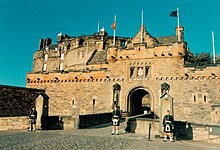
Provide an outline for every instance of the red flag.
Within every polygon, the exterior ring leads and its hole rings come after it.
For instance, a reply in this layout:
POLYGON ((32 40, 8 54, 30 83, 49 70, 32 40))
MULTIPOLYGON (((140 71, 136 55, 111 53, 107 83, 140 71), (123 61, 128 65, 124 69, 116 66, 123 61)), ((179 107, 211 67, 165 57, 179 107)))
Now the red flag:
POLYGON ((114 21, 111 26, 113 30, 116 30, 116 21, 114 21))

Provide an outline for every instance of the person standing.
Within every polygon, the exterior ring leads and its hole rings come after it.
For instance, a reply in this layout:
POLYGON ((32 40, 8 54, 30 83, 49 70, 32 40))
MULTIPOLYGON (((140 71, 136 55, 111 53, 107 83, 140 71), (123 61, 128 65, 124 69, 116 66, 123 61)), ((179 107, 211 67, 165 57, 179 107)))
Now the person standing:
POLYGON ((33 107, 29 115, 29 120, 30 126, 28 130, 29 131, 35 131, 36 129, 36 124, 37 116, 37 112, 35 107, 33 107))
POLYGON ((164 140, 163 140, 164 142, 167 141, 167 137, 169 136, 171 142, 175 141, 173 140, 173 136, 174 124, 173 126, 174 122, 174 117, 171 115, 169 110, 165 111, 167 112, 167 116, 166 114, 163 119, 164 134, 164 140))
POLYGON ((120 111, 118 106, 115 106, 113 111, 112 114, 112 135, 116 134, 117 136, 119 134, 119 130, 121 115, 121 111, 120 111))

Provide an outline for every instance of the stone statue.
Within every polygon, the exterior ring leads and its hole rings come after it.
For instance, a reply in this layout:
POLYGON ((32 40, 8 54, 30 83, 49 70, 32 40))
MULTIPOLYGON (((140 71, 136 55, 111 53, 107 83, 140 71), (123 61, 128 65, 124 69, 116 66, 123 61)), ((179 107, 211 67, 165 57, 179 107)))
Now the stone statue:
POLYGON ((169 93, 170 87, 170 85, 165 82, 162 84, 161 85, 161 94, 164 95, 165 93, 169 93))
POLYGON ((116 83, 116 84, 113 85, 113 106, 118 106, 119 98, 120 91, 121 87, 120 85, 116 83))

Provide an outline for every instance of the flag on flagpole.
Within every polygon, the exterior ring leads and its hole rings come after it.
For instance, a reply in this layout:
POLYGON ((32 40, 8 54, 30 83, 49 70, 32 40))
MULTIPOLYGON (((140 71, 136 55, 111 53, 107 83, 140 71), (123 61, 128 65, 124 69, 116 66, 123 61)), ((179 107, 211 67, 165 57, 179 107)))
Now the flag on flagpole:
POLYGON ((176 17, 177 19, 177 24, 178 30, 177 35, 178 33, 177 37, 178 35, 178 41, 180 41, 180 28, 179 30, 180 26, 180 22, 179 19, 180 21, 179 17, 180 19, 179 14, 179 9, 178 6, 176 11, 172 11, 170 14, 170 17, 176 17))
POLYGON ((113 46, 116 46, 116 39, 115 41, 116 35, 116 14, 114 17, 114 21, 111 26, 114 31, 113 42, 113 46))
POLYGON ((177 17, 178 15, 177 16, 177 11, 173 11, 170 13, 170 17, 177 17))
POLYGON ((116 30, 116 21, 114 21, 111 26, 113 30, 116 30))

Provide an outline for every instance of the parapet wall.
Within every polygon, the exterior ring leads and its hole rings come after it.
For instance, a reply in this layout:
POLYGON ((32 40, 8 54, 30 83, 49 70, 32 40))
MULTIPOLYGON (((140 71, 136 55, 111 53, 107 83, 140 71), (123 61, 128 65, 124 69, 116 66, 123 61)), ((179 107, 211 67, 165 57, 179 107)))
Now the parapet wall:
POLYGON ((0 120, 0 131, 7 130, 19 130, 28 129, 29 124, 28 120, 28 116, 20 116, 16 117, 1 117, 0 120))
POLYGON ((28 116, 31 109, 31 108, 35 106, 35 100, 39 95, 44 93, 45 91, 40 89, 36 89, 19 87, 8 86, 4 85, 0 85, 0 96, 1 94, 0 103, 0 117, 5 117, 24 116, 28 116))
POLYGON ((79 116, 80 122, 79 126, 80 128, 84 128, 93 126, 102 124, 111 122, 112 118, 112 113, 110 112, 108 113, 92 114, 85 115, 81 115, 79 116))
MULTIPOLYGON (((220 144, 220 125, 198 124, 187 122, 175 121, 174 124, 174 136, 176 140, 185 140, 202 141, 212 143, 216 143, 220 144)), ((151 137, 155 137, 161 135, 163 135, 163 130, 162 132, 159 128, 159 123, 161 123, 157 120, 145 118, 132 118, 134 119, 130 119, 127 123, 127 128, 132 128, 133 132, 137 134, 144 134, 148 136, 149 136, 149 128, 151 125, 151 130, 150 134, 151 137)))
POLYGON ((211 143, 216 143, 220 144, 220 126, 214 125, 201 124, 197 124, 191 123, 192 132, 193 138, 193 140, 198 141, 203 141, 211 143))

